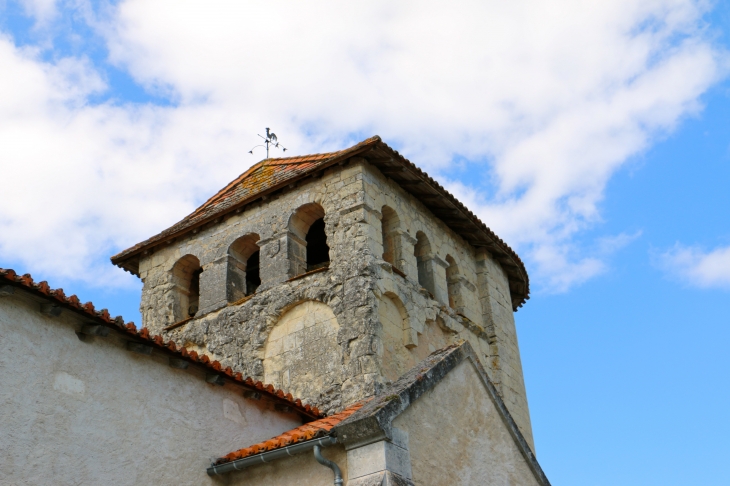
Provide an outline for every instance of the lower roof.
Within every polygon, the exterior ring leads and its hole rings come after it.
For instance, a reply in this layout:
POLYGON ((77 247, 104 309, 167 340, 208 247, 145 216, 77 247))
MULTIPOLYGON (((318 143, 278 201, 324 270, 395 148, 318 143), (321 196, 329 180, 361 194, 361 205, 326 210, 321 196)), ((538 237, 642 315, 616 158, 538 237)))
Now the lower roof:
MULTIPOLYGON (((550 486, 550 483, 499 394, 484 370, 468 341, 448 346, 434 352, 378 394, 348 407, 340 413, 298 427, 265 441, 234 451, 215 461, 214 466, 226 464, 280 449, 295 444, 327 436, 336 437, 337 442, 351 444, 372 442, 374 438, 392 437, 393 420, 441 381, 448 378, 449 373, 466 360, 470 360, 486 387, 490 397, 516 445, 540 485, 550 486)), ((444 436, 458 431, 443 429, 444 436)), ((460 413, 457 409, 452 413, 460 413)))
POLYGON ((218 375, 223 379, 240 385, 286 407, 291 409, 310 419, 322 418, 322 413, 315 407, 308 405, 279 389, 233 371, 230 367, 223 367, 221 363, 193 350, 189 351, 184 347, 179 347, 172 341, 166 341, 159 335, 152 336, 147 328, 138 329, 133 322, 125 322, 121 316, 112 319, 107 309, 97 311, 91 301, 83 304, 76 295, 66 296, 63 289, 52 289, 46 281, 34 282, 30 274, 19 275, 14 270, 0 268, 0 289, 7 293, 17 288, 45 300, 54 307, 65 309, 95 324, 125 335, 126 339, 157 350, 159 352, 203 368, 208 375, 218 375))

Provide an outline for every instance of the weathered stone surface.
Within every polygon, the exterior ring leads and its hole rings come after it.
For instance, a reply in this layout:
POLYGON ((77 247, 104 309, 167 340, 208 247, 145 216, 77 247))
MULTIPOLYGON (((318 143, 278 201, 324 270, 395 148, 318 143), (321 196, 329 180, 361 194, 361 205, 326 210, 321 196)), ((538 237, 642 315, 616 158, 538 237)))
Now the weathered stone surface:
MULTIPOLYGON (((533 444, 507 276, 499 264, 486 250, 472 247, 410 195, 361 158, 304 181, 224 219, 142 257, 139 270, 144 283, 141 309, 145 327, 235 369, 262 380, 268 379, 329 413, 357 400, 370 396, 432 351, 458 340, 468 340, 483 362, 529 443, 533 444), (233 301, 230 282, 242 276, 231 272, 231 245, 248 235, 258 236, 261 284, 253 295, 233 301), (200 277, 200 308, 194 319, 167 332, 164 328, 177 321, 175 310, 185 298, 174 278, 173 266, 187 254, 196 258, 204 270, 200 277), (330 261, 329 268, 299 277, 306 269, 306 240, 308 228, 319 216, 324 218, 330 261), (278 324, 291 309, 310 301, 309 309, 328 307, 335 319, 322 319, 307 333, 277 331, 278 324), (321 353, 313 353, 315 340, 323 346, 321 353), (320 331, 325 322, 337 324, 320 331), (276 350, 287 345, 285 353, 276 350)), ((237 268, 243 268, 243 257, 239 257, 237 268)))
POLYGON ((550 486, 549 482, 495 387, 488 377, 471 346, 466 342, 439 350, 430 355, 379 394, 365 402, 359 409, 335 426, 331 432, 348 449, 348 467, 350 477, 366 478, 368 482, 383 467, 418 484, 527 484, 550 486), (388 451, 397 453, 389 458, 388 451))

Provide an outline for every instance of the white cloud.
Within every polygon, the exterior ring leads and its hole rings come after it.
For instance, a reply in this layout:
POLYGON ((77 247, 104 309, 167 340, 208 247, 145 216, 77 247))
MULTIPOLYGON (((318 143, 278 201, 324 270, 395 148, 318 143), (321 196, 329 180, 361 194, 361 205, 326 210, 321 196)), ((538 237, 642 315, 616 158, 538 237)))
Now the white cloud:
POLYGON ((41 261, 57 273, 93 280, 111 250, 139 241, 173 222, 254 162, 247 153, 263 126, 272 126, 293 154, 340 148, 360 137, 376 133, 435 175, 448 175, 454 156, 483 161, 497 193, 485 194, 486 181, 474 178, 472 187, 451 182, 448 186, 527 259, 534 281, 565 289, 605 270, 605 251, 585 252, 571 241, 583 230, 601 220, 597 207, 608 179, 631 157, 699 109, 698 97, 722 75, 722 54, 709 41, 702 21, 703 3, 688 0, 610 1, 420 2, 215 2, 125 0, 90 22, 109 45, 110 59, 148 89, 174 98, 175 106, 89 105, 86 96, 102 88, 101 78, 85 59, 67 59, 50 65, 35 53, 14 48, 10 39, 0 39, 0 70, 20 73, 0 89, 0 116, 0 145, 10 142, 12 197, 0 201, 0 249, 6 256, 30 263, 41 261))
POLYGON ((659 256, 658 261, 662 267, 671 274, 692 285, 704 288, 723 288, 730 289, 730 247, 723 247, 708 251, 704 251, 696 247, 688 247, 677 244, 674 248, 659 256))
POLYGON ((18 0, 27 14, 35 18, 37 23, 41 26, 45 25, 56 17, 57 13, 57 9, 56 0, 18 0))

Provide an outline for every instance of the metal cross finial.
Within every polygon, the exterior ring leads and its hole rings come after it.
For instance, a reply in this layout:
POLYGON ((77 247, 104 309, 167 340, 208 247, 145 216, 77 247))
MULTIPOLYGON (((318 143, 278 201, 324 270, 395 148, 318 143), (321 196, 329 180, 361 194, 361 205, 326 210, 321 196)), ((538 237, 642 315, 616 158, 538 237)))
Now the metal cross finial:
POLYGON ((266 147, 266 158, 269 159, 269 153, 270 145, 276 148, 281 148, 285 152, 287 149, 282 145, 278 142, 278 138, 275 133, 271 132, 267 126, 266 131, 266 136, 258 135, 260 137, 264 140, 264 144, 255 146, 248 152, 253 155, 253 150, 258 147, 266 147))

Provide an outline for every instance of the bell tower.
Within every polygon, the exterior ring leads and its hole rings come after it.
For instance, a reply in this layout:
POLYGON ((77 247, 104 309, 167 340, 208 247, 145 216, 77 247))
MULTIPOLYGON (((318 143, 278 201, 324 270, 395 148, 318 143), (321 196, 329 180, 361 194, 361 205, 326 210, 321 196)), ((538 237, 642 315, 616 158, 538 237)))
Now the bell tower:
POLYGON ((329 413, 372 395, 434 351, 457 341, 469 340, 530 446, 532 434, 513 312, 528 299, 530 281, 517 254, 439 184, 375 136, 345 150, 324 154, 263 160, 245 172, 177 224, 111 258, 113 263, 140 277, 144 283, 141 305, 144 326, 151 331, 243 373, 279 387, 329 413))

